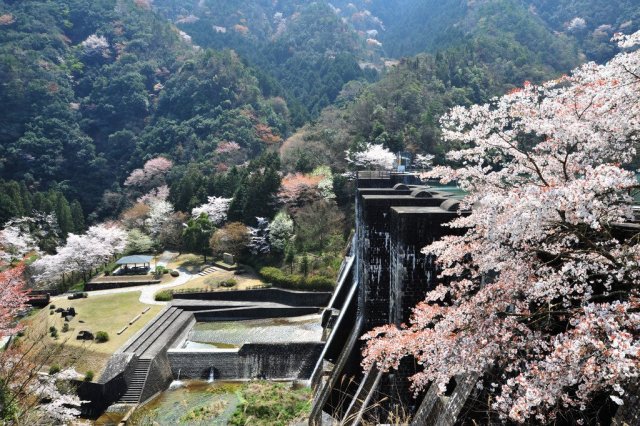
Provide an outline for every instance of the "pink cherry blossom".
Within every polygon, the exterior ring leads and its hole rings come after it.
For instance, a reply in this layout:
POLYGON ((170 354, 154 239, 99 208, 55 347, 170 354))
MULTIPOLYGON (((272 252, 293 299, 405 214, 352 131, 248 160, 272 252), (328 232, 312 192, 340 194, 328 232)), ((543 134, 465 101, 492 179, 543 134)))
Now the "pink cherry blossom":
MULTIPOLYGON (((442 393, 451 377, 461 374, 493 372, 493 408, 506 421, 548 423, 566 409, 583 410, 595 396, 607 392, 614 403, 623 404, 627 396, 623 387, 640 375, 640 245, 635 228, 625 227, 632 219, 632 194, 639 187, 633 172, 622 167, 634 160, 640 131, 640 51, 621 53, 605 65, 586 64, 569 75, 539 86, 529 84, 486 105, 454 108, 441 119, 444 137, 465 147, 447 154, 460 168, 436 167, 427 175, 456 182, 468 193, 461 206, 471 212, 454 220, 449 226, 465 230, 464 235, 447 237, 424 248, 423 253, 436 255, 442 282, 415 310, 410 325, 380 327, 366 334, 365 367, 375 362, 387 369, 398 367, 401 358, 412 354, 425 369, 412 378, 417 390, 434 383, 442 393)), ((627 45, 640 40, 639 33, 621 40, 627 45)))

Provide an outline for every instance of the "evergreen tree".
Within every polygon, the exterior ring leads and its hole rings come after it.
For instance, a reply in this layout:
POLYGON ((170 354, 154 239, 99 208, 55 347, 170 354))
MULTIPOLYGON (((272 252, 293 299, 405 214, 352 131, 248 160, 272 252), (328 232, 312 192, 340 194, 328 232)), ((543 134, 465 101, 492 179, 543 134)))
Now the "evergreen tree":
POLYGON ((310 263, 309 258, 307 253, 305 252, 303 255, 301 262, 301 273, 306 277, 308 276, 310 267, 310 263))
POLYGON ((199 217, 190 219, 187 223, 187 227, 184 231, 183 236, 183 241, 186 249, 202 255, 204 256, 204 261, 207 262, 207 255, 210 251, 209 242, 215 228, 213 224, 205 213, 202 213, 199 217))
POLYGON ((293 267, 295 260, 295 247, 293 244, 289 244, 286 246, 285 255, 285 263, 289 265, 290 269, 290 273, 293 274, 293 267))
POLYGON ((85 229, 84 213, 81 205, 78 200, 74 200, 70 205, 73 224, 73 233, 82 233, 85 229))
POLYGON ((66 238, 69 233, 75 231, 74 221, 72 215, 70 206, 68 202, 65 197, 61 194, 57 194, 56 204, 55 211, 56 216, 63 238, 66 238))

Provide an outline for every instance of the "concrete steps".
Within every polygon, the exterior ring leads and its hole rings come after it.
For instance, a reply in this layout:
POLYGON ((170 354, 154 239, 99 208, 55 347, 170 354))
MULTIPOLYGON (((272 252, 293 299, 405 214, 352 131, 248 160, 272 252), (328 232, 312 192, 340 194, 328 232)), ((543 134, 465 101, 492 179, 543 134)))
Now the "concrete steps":
POLYGON ((198 276, 205 276, 210 274, 218 270, 218 268, 214 267, 208 267, 200 272, 199 274, 198 272, 198 276))
POLYGON ((128 387, 125 393, 118 402, 124 404, 138 404, 140 400, 150 369, 151 359, 138 359, 135 369, 128 387))
POLYGON ((174 324, 183 313, 183 311, 174 307, 170 307, 161 315, 156 318, 146 326, 143 332, 132 342, 129 345, 122 349, 122 352, 133 352, 141 358, 147 351, 162 335, 172 324, 174 324))

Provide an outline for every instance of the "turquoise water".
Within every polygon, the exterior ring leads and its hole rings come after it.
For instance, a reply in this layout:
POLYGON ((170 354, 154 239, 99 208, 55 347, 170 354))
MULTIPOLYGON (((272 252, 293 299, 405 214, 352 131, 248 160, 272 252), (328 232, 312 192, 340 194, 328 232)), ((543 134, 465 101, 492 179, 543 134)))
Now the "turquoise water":
POLYGON ((431 184, 429 185, 430 189, 441 191, 448 192, 455 196, 461 196, 459 197, 465 196, 466 192, 462 190, 456 185, 447 185, 435 184, 431 184))

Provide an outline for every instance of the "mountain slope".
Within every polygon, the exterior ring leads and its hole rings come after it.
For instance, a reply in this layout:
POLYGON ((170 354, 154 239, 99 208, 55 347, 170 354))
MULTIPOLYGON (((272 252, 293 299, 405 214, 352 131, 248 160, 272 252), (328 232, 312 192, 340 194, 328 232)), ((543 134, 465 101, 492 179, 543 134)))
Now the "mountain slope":
POLYGON ((80 199, 86 211, 94 211, 104 191, 122 181, 131 170, 156 155, 165 154, 184 164, 197 161, 214 168, 220 161, 212 153, 223 141, 235 141, 241 148, 236 160, 243 161, 285 136, 289 128, 287 106, 281 100, 265 98, 256 73, 231 52, 217 53, 194 48, 186 36, 154 13, 145 1, 113 0, 34 0, 26 2, 0 1, 0 73, 3 83, 0 88, 0 178, 26 182, 32 190, 45 190, 52 187, 61 188, 70 199, 80 199))
POLYGON ((360 68, 359 63, 374 60, 376 46, 369 48, 363 39, 325 2, 300 2, 242 1, 232 2, 220 0, 176 2, 169 0, 158 0, 153 3, 155 9, 174 22, 182 30, 189 34, 197 45, 209 48, 234 50, 251 65, 261 70, 261 78, 273 92, 286 98, 290 108, 293 123, 298 126, 318 115, 322 109, 332 103, 343 85, 350 80, 365 78, 365 72, 360 68))

